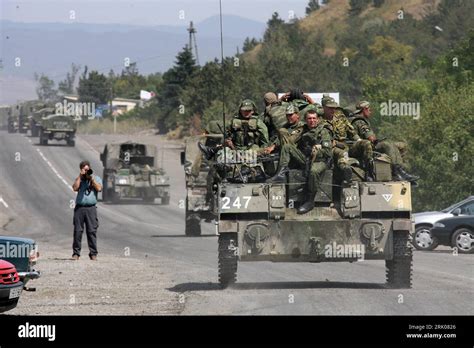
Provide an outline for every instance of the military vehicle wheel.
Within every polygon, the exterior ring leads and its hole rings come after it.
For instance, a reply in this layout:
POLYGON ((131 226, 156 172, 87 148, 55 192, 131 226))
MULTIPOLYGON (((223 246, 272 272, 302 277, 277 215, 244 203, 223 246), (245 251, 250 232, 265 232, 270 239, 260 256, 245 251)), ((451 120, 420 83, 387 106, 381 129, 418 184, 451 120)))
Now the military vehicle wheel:
POLYGON ((154 203, 155 199, 155 197, 143 197, 143 201, 149 203, 154 203))
POLYGON ((194 214, 190 214, 187 210, 186 212, 185 233, 186 236, 200 236, 201 234, 201 228, 200 219, 199 215, 194 214))
POLYGON ((43 134, 42 128, 39 133, 39 137, 40 145, 47 145, 48 141, 48 140, 43 134))
POLYGON ((438 238, 433 237, 431 233, 429 225, 421 225, 415 228, 415 232, 413 236, 413 244, 416 249, 424 251, 430 251, 435 249, 439 244, 438 238))
POLYGON ((75 145, 75 141, 73 140, 68 140, 67 143, 68 146, 70 146, 74 147, 75 145))
POLYGON ((452 238, 452 247, 456 247, 459 253, 468 254, 474 253, 474 232, 467 228, 460 228, 453 233, 452 238))
POLYGON ((32 126, 31 129, 31 136, 34 137, 38 137, 39 134, 38 129, 36 126, 32 126))
POLYGON ((161 198, 161 204, 164 205, 169 205, 170 203, 170 196, 166 196, 166 197, 161 198))
POLYGON ((386 273, 387 285, 393 288, 412 288, 412 250, 409 239, 409 234, 406 232, 393 232, 393 243, 394 255, 393 260, 385 260, 386 268, 386 273))
POLYGON ((218 242, 218 275, 220 286, 225 289, 227 286, 236 282, 237 278, 237 267, 238 263, 237 248, 237 233, 223 233, 219 235, 218 242))

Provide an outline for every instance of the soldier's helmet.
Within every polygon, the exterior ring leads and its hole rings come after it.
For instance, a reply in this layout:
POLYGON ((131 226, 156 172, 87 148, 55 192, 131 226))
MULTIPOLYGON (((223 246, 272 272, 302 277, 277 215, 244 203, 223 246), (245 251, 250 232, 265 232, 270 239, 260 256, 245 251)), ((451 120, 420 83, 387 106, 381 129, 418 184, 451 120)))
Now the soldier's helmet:
POLYGON ((322 104, 323 108, 324 106, 332 108, 337 108, 339 107, 338 103, 334 100, 334 98, 327 96, 329 97, 324 98, 323 96, 322 100, 322 104))
POLYGON ((366 108, 369 108, 370 107, 370 103, 367 101, 359 101, 356 105, 356 112, 359 112, 366 108))
POLYGON ((290 104, 289 104, 286 109, 285 111, 286 115, 291 115, 295 113, 298 113, 299 111, 298 107, 296 105, 290 104))
POLYGON ((256 114, 256 107, 255 103, 251 100, 250 99, 246 99, 242 101, 239 107, 239 109, 245 111, 249 111, 253 110, 256 114))
POLYGON ((278 98, 276 94, 272 92, 268 92, 264 94, 264 100, 267 105, 275 103, 278 101, 278 98))

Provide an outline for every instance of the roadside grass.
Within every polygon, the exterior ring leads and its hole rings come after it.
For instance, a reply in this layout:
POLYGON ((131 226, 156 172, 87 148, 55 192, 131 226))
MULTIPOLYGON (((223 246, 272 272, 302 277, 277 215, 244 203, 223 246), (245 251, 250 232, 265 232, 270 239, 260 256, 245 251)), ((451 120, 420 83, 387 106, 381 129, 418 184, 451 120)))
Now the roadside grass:
MULTIPOLYGON (((102 120, 95 119, 78 124, 77 130, 79 134, 114 134, 114 129, 113 120, 106 119, 102 120)), ((146 130, 150 130, 154 129, 154 125, 148 121, 141 119, 128 119, 121 121, 117 121, 116 128, 116 134, 128 134, 140 132, 146 130)))

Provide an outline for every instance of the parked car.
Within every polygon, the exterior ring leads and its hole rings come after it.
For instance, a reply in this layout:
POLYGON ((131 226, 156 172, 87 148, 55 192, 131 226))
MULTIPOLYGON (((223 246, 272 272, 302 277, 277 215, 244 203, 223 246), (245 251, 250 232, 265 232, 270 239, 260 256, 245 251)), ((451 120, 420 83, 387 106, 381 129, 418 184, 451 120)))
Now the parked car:
POLYGON ((431 230, 431 234, 438 244, 450 246, 457 249, 459 253, 474 253, 474 215, 469 215, 467 216, 457 216, 437 221, 431 230))
POLYGON ((0 260, 0 313, 10 310, 16 307, 18 303, 24 285, 21 281, 18 273, 14 265, 9 262, 4 260, 0 260))
POLYGON ((415 230, 413 236, 413 244, 417 250, 433 250, 437 247, 439 243, 432 235, 430 230, 434 225, 439 220, 455 216, 467 215, 474 216, 474 196, 471 196, 462 201, 454 204, 440 211, 436 211, 417 213, 412 215, 415 222, 415 230))
POLYGON ((36 243, 33 239, 7 236, 0 236, 0 258, 13 264, 18 272, 21 280, 25 286, 29 280, 40 278, 40 272, 34 269, 39 255, 36 243))

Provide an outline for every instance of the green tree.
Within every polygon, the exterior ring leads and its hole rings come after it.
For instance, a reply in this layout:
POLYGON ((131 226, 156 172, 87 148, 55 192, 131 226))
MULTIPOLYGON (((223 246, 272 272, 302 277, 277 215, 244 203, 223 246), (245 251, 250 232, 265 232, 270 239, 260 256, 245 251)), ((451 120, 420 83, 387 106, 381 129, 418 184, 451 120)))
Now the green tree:
POLYGON ((47 102, 51 102, 56 100, 57 98, 57 90, 53 87, 55 87, 55 82, 46 76, 47 75, 41 74, 39 77, 36 73, 35 75, 35 79, 37 83, 36 94, 37 92, 38 98, 39 100, 47 102))
POLYGON ((310 0, 305 10, 306 14, 307 15, 308 15, 313 12, 319 9, 320 7, 318 0, 310 0))
POLYGON ((110 87, 111 87, 105 75, 101 74, 96 71, 92 71, 88 73, 87 65, 82 76, 79 80, 78 92, 79 96, 79 100, 82 102, 92 102, 96 104, 106 104, 109 99, 111 94, 110 87))
POLYGON ((244 42, 243 45, 243 52, 246 52, 251 51, 254 47, 258 45, 259 41, 258 40, 254 38, 250 39, 251 38, 247 37, 244 42))
POLYGON ((73 63, 72 62, 71 68, 71 72, 68 72, 66 76, 65 80, 59 82, 58 85, 58 90, 61 94, 65 95, 70 94, 74 94, 76 77, 80 69, 80 66, 73 63))
POLYGON ((186 105, 182 104, 181 95, 188 81, 198 69, 195 61, 193 57, 192 52, 188 46, 185 46, 181 52, 177 55, 175 64, 173 67, 163 74, 163 87, 158 96, 158 102, 162 109, 158 117, 158 123, 157 125, 161 132, 167 131, 177 125, 177 120, 184 114, 188 115, 186 111, 186 105))

